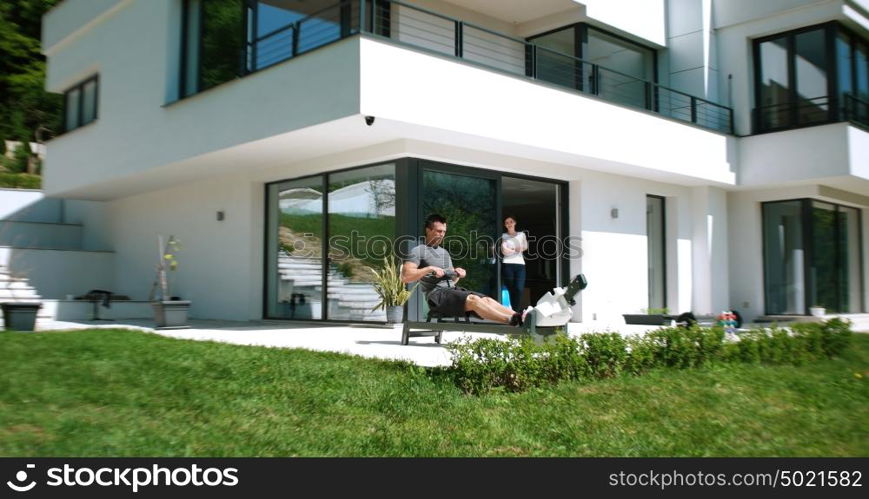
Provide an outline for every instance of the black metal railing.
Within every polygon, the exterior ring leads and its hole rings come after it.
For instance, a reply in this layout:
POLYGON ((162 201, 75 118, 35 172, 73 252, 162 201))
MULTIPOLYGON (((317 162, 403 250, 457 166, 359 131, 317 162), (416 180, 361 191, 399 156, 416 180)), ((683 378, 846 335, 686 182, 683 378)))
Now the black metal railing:
POLYGON ((797 102, 787 102, 754 108, 754 133, 763 133, 844 121, 849 121, 864 128, 869 127, 869 103, 849 93, 842 95, 841 99, 828 96, 821 96, 813 98, 801 99, 797 102))
POLYGON ((851 94, 844 94, 842 111, 843 115, 843 120, 852 122, 864 128, 869 129, 869 101, 861 99, 851 94))
POLYGON ((489 68, 568 88, 621 105, 650 111, 663 116, 724 133, 733 133, 733 111, 729 108, 698 97, 542 47, 533 43, 453 18, 418 6, 395 0, 345 0, 264 35, 246 44, 243 56, 243 71, 248 74, 349 36, 364 32, 402 44, 456 58, 489 68))
POLYGON ((354 2, 348 0, 324 8, 310 14, 305 17, 281 27, 247 42, 243 52, 243 74, 251 73, 284 61, 306 52, 339 40, 353 33, 349 26, 348 12, 352 12, 351 6, 354 2))

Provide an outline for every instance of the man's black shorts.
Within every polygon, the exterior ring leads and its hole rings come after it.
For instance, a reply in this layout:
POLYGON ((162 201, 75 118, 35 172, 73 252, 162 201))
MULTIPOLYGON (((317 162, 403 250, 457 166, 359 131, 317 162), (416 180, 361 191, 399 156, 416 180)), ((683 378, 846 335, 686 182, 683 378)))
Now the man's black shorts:
POLYGON ((465 303, 469 295, 475 295, 481 297, 486 297, 482 293, 471 291, 464 288, 442 288, 438 287, 431 291, 427 296, 427 300, 430 310, 445 316, 463 316, 465 312, 465 303))

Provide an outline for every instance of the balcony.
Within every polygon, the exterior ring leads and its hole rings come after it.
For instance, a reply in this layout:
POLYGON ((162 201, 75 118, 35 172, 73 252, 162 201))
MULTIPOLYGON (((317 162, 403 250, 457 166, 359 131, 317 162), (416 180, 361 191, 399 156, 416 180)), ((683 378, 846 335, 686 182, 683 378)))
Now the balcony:
POLYGON ((641 110, 718 132, 732 133, 733 113, 731 109, 691 95, 615 71, 602 66, 479 26, 413 5, 393 0, 360 1, 348 0, 324 8, 245 42, 240 56, 242 76, 256 72, 347 37, 360 34, 419 50, 461 60, 467 63, 590 96, 618 105, 641 110))
POLYGON ((754 110, 754 133, 766 133, 839 122, 849 122, 858 127, 869 130, 869 101, 863 100, 850 93, 844 93, 839 100, 835 97, 825 96, 809 99, 803 99, 796 103, 788 102, 780 104, 760 107, 754 110))

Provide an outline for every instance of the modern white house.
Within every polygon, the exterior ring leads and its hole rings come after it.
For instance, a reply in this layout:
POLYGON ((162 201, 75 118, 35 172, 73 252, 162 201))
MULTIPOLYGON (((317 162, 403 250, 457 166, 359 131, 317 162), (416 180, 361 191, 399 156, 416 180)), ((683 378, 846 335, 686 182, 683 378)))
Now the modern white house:
MULTIPOLYGON (((665 307, 672 313, 712 314, 735 308, 746 319, 808 315, 810 306, 823 305, 830 313, 861 314, 869 309, 869 0, 64 0, 43 18, 43 51, 48 61, 47 90, 65 95, 66 131, 48 142, 44 173, 44 195, 87 209, 67 209, 66 221, 86 226, 84 245, 101 251, 102 287, 144 301, 153 281, 158 234, 173 234, 182 244, 173 292, 192 301, 192 317, 243 320, 381 321, 367 268, 421 236, 424 216, 435 211, 448 218, 448 248, 469 274, 465 286, 499 297, 499 264, 491 242, 503 232, 502 217, 512 213, 530 238, 526 302, 582 272, 590 284, 578 297, 573 320, 618 325, 624 314, 665 307)), ((425 306, 417 295, 409 304, 410 317, 419 317, 425 306)))

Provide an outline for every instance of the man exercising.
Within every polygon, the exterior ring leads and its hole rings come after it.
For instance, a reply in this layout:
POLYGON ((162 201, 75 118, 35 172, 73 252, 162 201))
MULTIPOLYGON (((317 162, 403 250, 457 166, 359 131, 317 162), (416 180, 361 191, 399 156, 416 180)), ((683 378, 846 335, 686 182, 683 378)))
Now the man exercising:
POLYGON ((472 312, 484 319, 517 326, 522 324, 523 316, 488 296, 456 286, 457 281, 466 276, 466 271, 461 268, 454 268, 449 254, 441 245, 447 231, 447 220, 438 214, 430 214, 425 221, 425 243, 412 248, 403 265, 402 280, 405 284, 419 281, 430 310, 448 316, 460 316, 467 312, 472 312))

